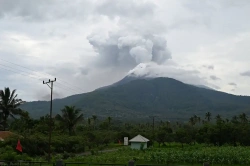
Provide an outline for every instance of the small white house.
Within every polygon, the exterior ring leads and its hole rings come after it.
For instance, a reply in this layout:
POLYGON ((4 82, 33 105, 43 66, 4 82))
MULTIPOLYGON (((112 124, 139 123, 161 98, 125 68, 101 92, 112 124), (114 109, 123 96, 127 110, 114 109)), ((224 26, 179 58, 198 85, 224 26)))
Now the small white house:
POLYGON ((150 141, 146 138, 140 135, 138 135, 135 137, 128 141, 131 143, 131 147, 132 149, 136 149, 140 150, 142 147, 142 149, 146 149, 147 147, 147 142, 148 142, 150 141))

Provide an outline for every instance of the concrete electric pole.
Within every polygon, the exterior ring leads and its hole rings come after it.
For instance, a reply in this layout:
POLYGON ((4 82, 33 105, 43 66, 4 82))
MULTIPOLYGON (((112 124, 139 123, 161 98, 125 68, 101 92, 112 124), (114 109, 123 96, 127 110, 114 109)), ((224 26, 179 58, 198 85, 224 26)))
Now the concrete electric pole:
POLYGON ((51 94, 50 109, 50 115, 49 130, 49 149, 48 156, 48 160, 50 163, 51 157, 51 142, 52 126, 52 101, 53 97, 52 99, 53 95, 53 84, 56 80, 56 77, 54 80, 50 80, 47 82, 43 81, 43 84, 47 84, 48 86, 51 90, 51 94))

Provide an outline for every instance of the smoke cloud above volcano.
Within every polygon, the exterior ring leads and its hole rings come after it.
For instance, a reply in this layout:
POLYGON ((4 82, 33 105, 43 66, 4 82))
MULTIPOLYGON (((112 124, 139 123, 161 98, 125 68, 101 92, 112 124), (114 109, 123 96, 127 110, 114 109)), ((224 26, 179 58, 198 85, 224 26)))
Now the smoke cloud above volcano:
POLYGON ((96 63, 103 67, 111 66, 116 67, 121 67, 125 69, 130 70, 136 66, 141 63, 155 62, 159 65, 163 64, 165 61, 171 58, 171 54, 167 47, 167 40, 162 37, 154 35, 142 36, 125 35, 119 34, 110 34, 104 39, 97 35, 90 35, 88 38, 89 42, 93 47, 97 54, 97 59, 96 63))
POLYGON ((55 83, 55 91, 60 92, 57 97, 65 97, 73 94, 89 92, 101 87, 109 85, 120 80, 127 75, 155 77, 171 77, 186 83, 206 85, 213 88, 220 87, 221 91, 231 93, 231 88, 235 89, 234 94, 250 95, 248 82, 250 74, 249 62, 250 24, 245 16, 250 15, 250 1, 235 1, 229 0, 207 1, 196 1, 182 0, 166 1, 144 0, 140 1, 134 0, 87 0, 81 1, 53 0, 8 0, 0 1, 0 58, 7 61, 17 63, 25 68, 0 60, 1 65, 0 70, 1 76, 0 83, 1 87, 9 87, 17 90, 23 100, 38 100, 43 99, 49 89, 39 80, 28 76, 42 77, 47 80, 55 77, 60 79, 55 83), (25 77, 20 69, 24 70, 29 73, 25 77), (238 87, 234 87, 227 83, 235 83, 238 87), (40 73, 46 73, 50 75, 45 77, 40 73), (66 81, 67 85, 59 80, 66 81), (33 71, 27 70, 28 67, 33 71))
MULTIPOLYGON (((99 67, 108 69, 112 68, 118 71, 123 71, 125 75, 121 76, 144 77, 154 78, 157 77, 168 77, 176 79, 181 81, 185 83, 197 85, 208 85, 206 80, 199 76, 200 72, 195 69, 187 69, 179 65, 175 62, 172 59, 171 53, 167 47, 167 42, 166 38, 156 35, 151 34, 143 35, 129 35, 121 33, 115 32, 117 33, 110 33, 105 37, 102 35, 92 35, 88 36, 89 43, 90 43, 97 54, 93 63, 96 65, 91 64, 91 66, 99 67)), ((111 71, 107 70, 107 75, 111 71)), ((209 86, 214 87, 211 83, 209 86)))

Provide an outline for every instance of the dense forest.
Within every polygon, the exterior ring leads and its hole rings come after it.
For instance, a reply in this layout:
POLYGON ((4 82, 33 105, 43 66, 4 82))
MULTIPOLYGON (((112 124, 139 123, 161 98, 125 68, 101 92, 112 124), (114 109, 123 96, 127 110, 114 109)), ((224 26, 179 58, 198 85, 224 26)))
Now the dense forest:
MULTIPOLYGON (((222 114, 227 118, 229 118, 241 112, 250 113, 250 104, 249 106, 250 97, 246 96, 238 96, 214 90, 192 86, 171 78, 138 79, 127 78, 129 81, 123 80, 121 84, 119 82, 113 85, 96 90, 92 92, 75 95, 60 99, 53 100, 53 111, 54 115, 58 114, 63 107, 66 105, 74 106, 83 110, 85 117, 90 117, 94 114, 97 114, 99 118, 104 118, 111 116, 117 120, 128 121, 134 120, 147 121, 149 116, 156 116, 165 117, 165 119, 174 120, 187 120, 194 114, 201 117, 207 112, 211 112, 213 115, 222 114)), ((29 112, 31 117, 38 118, 45 115, 49 110, 50 103, 47 101, 34 101, 32 102, 28 102, 22 105, 21 108, 29 112)))
POLYGON ((189 118, 188 122, 175 121, 173 122, 160 120, 153 116, 149 122, 124 122, 116 119, 110 116, 105 118, 100 119, 96 114, 88 118, 84 117, 84 111, 74 106, 65 106, 60 113, 50 119, 49 115, 43 116, 38 119, 34 119, 30 117, 28 112, 19 108, 23 101, 17 98, 16 91, 6 88, 0 92, 0 103, 1 117, 0 122, 1 130, 11 131, 12 136, 0 143, 0 147, 1 159, 11 159, 18 155, 15 149, 17 141, 19 138, 23 147, 23 152, 27 158, 40 156, 46 158, 48 151, 48 137, 51 125, 52 129, 52 138, 51 147, 53 155, 62 154, 66 158, 87 151, 92 151, 104 149, 113 143, 122 143, 124 137, 129 137, 130 139, 138 134, 140 134, 151 140, 150 144, 157 142, 157 146, 166 146, 172 142, 177 142, 186 145, 192 146, 197 143, 204 144, 208 146, 220 146, 224 145, 241 146, 250 146, 250 126, 248 116, 244 113, 240 113, 230 118, 224 118, 221 114, 214 115, 209 112, 205 113, 203 117, 195 115, 189 118))

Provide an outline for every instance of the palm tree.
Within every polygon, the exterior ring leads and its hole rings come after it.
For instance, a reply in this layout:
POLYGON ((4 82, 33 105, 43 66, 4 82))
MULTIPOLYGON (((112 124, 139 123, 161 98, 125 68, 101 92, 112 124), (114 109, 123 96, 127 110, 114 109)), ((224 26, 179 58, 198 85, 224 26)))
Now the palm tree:
POLYGON ((200 116, 199 118, 198 116, 197 120, 200 125, 201 120, 200 116))
POLYGON ((195 121, 194 117, 192 117, 189 119, 189 123, 193 126, 194 126, 196 122, 195 121))
POLYGON ((97 116, 96 115, 92 115, 92 117, 94 125, 94 130, 95 128, 97 116))
POLYGON ((56 120, 60 122, 63 128, 68 130, 69 134, 70 135, 74 134, 74 130, 77 124, 81 122, 82 120, 83 122, 83 114, 80 114, 81 110, 76 108, 74 107, 76 106, 66 106, 61 110, 62 114, 63 115, 57 114, 55 118, 56 118, 56 120))
POLYGON ((207 119, 208 123, 211 119, 211 113, 209 112, 208 111, 205 115, 205 119, 207 119))
POLYGON ((199 121, 198 120, 198 116, 196 115, 193 116, 195 122, 199 121))
POLYGON ((221 117, 222 116, 218 114, 216 117, 216 123, 219 124, 223 121, 221 117))
POLYGON ((107 118, 109 125, 110 125, 112 118, 110 116, 107 118))
POLYGON ((243 113, 239 115, 239 120, 240 118, 241 123, 247 123, 248 122, 248 118, 246 114, 244 113, 243 113))
POLYGON ((237 116, 233 116, 231 120, 232 123, 238 123, 238 117, 237 116))
POLYGON ((88 118, 88 126, 92 125, 91 124, 91 120, 92 119, 88 118))
POLYGON ((19 108, 18 107, 25 102, 20 99, 17 99, 16 89, 11 92, 11 91, 8 87, 3 90, 0 90, 0 122, 3 127, 3 130, 5 130, 8 124, 7 125, 7 120, 9 116, 15 119, 15 115, 22 115, 23 113, 23 111, 19 108))

